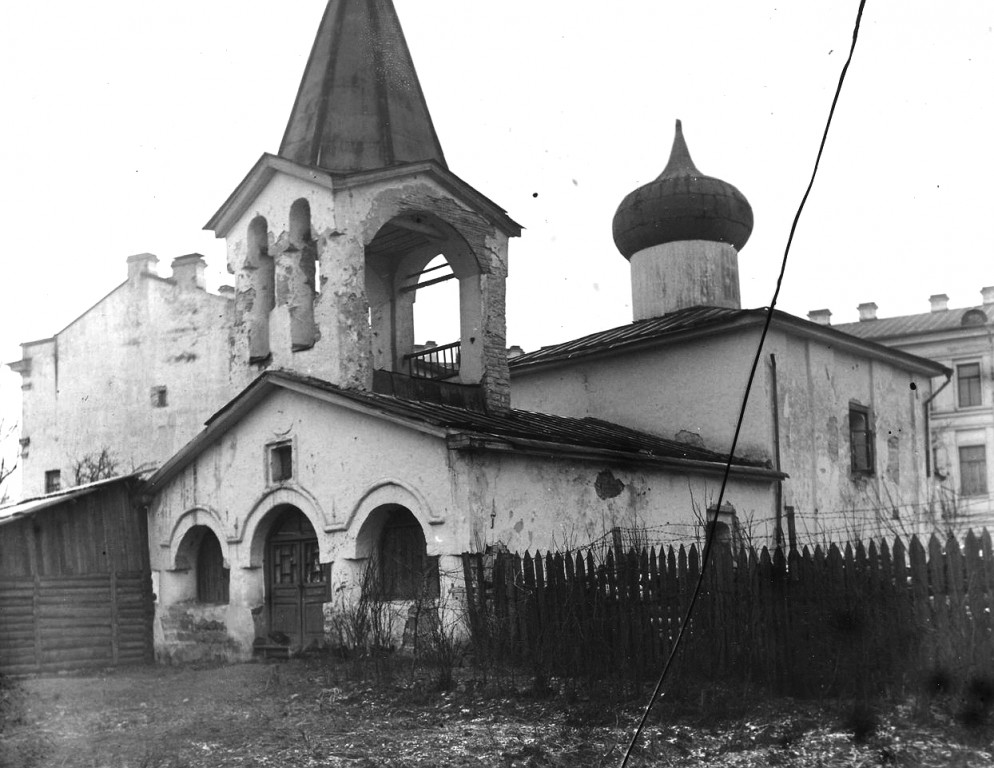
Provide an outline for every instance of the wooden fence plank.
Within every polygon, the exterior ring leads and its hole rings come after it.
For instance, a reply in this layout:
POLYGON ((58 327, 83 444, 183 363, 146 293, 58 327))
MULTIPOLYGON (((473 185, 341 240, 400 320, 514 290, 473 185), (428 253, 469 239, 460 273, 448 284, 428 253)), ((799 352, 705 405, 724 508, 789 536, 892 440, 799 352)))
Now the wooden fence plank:
MULTIPOLYGON (((934 661, 947 664, 955 657, 971 668, 990 661, 992 650, 988 568, 992 559, 989 534, 969 534, 963 541, 930 539, 927 554, 919 539, 861 542, 791 551, 714 547, 704 565, 697 545, 624 551, 616 546, 596 553, 605 557, 596 563, 593 551, 574 553, 539 552, 495 557, 490 584, 480 589, 475 578, 468 579, 467 597, 487 619, 493 651, 535 664, 544 674, 581 675, 631 675, 637 679, 658 668, 667 657, 702 568, 706 566, 701 595, 682 650, 677 673, 715 676, 740 675, 786 691, 808 695, 868 691, 882 684, 898 684, 934 661)), ((124 654, 125 624, 118 620, 119 654, 124 654)), ((55 621, 64 607, 48 605, 55 621)))

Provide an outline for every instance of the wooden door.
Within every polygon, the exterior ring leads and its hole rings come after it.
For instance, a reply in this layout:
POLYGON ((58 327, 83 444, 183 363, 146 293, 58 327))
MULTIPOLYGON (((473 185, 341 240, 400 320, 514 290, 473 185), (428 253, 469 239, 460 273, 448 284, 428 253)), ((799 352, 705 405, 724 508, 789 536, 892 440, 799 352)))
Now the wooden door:
POLYGON ((293 649, 301 649, 322 641, 324 634, 323 604, 327 594, 327 574, 320 562, 317 538, 311 525, 299 510, 293 509, 281 517, 275 524, 267 545, 267 601, 269 605, 269 630, 271 635, 285 636, 293 649))

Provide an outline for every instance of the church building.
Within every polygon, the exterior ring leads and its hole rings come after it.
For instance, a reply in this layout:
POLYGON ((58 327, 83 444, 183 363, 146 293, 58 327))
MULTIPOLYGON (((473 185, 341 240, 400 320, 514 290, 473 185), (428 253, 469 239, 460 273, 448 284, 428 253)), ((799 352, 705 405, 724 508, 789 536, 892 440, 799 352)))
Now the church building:
POLYGON ((632 267, 634 323, 508 359, 504 297, 510 242, 522 229, 502 208, 448 169, 393 4, 387 0, 329 0, 277 154, 263 154, 206 225, 224 242, 235 289, 207 295, 195 255, 174 262, 172 279, 159 278, 137 257, 127 282, 64 333, 24 348, 26 472, 62 468, 50 446, 73 439, 80 454, 105 444, 130 446, 134 461, 159 465, 144 485, 155 608, 155 651, 160 659, 241 658, 272 644, 298 649, 327 642, 338 610, 370 578, 404 624, 412 599, 459 597, 461 553, 502 546, 515 551, 582 546, 623 528, 689 537, 715 514, 726 534, 767 544, 788 536, 840 536, 835 515, 880 528, 879 512, 862 512, 882 499, 926 500, 924 403, 943 366, 782 313, 774 317, 721 508, 714 505, 731 449, 735 418, 766 311, 740 309, 737 257, 752 229, 752 209, 739 190, 694 168, 679 123, 669 164, 658 179, 627 196, 614 218, 615 240, 632 267), (414 338, 413 305, 424 287, 447 280, 459 286, 459 338, 425 346, 414 338), (104 392, 68 361, 100 334, 120 382, 104 392), (108 413, 105 430, 90 430, 79 411, 83 388, 94 400, 85 407, 108 413))

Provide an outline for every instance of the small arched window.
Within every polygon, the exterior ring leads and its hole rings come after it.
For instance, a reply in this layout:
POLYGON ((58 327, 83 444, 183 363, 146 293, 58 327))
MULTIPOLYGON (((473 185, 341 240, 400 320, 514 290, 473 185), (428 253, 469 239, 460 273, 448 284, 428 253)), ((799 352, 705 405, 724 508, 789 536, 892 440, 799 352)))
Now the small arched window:
POLYGON ((986 324, 988 320, 987 316, 984 311, 978 308, 973 308, 966 311, 961 318, 961 325, 965 327, 974 326, 982 326, 986 324))

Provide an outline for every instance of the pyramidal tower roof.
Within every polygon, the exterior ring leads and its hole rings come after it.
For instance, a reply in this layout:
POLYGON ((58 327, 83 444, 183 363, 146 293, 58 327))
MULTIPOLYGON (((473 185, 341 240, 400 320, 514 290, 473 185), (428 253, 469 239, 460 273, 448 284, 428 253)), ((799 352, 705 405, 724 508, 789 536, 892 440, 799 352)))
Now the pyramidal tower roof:
POLYGON ((409 162, 433 160, 447 167, 392 0, 329 0, 318 30, 278 154, 298 163, 344 173, 376 169, 409 162))

